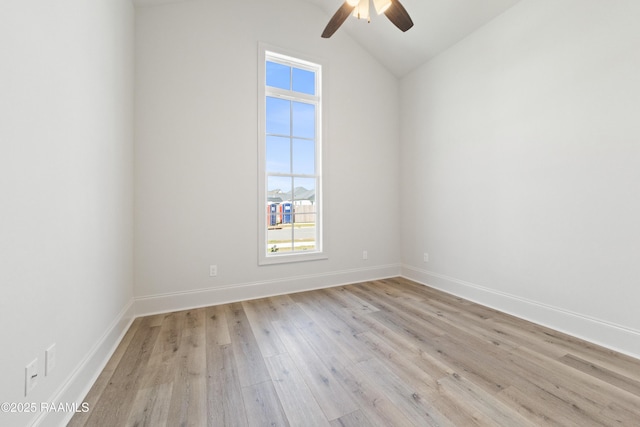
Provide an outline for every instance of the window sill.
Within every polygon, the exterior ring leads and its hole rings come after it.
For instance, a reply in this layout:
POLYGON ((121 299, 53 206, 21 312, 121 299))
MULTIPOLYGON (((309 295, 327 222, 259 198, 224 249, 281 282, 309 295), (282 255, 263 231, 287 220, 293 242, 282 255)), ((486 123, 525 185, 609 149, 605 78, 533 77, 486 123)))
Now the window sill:
POLYGON ((284 264, 328 259, 328 256, 326 252, 314 252, 310 253, 306 253, 284 254, 267 256, 262 254, 259 259, 259 265, 269 265, 284 264))

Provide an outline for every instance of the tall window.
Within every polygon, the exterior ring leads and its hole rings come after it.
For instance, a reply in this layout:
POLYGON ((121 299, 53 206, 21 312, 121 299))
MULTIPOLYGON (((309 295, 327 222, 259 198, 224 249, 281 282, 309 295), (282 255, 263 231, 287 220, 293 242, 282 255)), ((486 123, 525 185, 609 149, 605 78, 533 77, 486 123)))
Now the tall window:
POLYGON ((322 240, 321 153, 321 65, 271 51, 261 47, 260 72, 260 167, 260 262, 265 264, 323 258, 322 240))

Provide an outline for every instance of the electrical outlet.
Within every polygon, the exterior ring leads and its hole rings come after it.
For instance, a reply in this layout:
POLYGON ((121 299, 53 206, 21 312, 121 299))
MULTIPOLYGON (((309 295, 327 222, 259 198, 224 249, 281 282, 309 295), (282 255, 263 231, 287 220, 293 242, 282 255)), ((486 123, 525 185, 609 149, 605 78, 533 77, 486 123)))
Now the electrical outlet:
POLYGON ((56 345, 55 343, 45 350, 45 376, 50 376, 56 365, 56 345))
POLYGON ((423 256, 423 262, 429 262, 429 255, 428 253, 424 253, 423 256))
POLYGON ((368 253, 365 249, 362 254, 362 258, 363 260, 367 260, 368 258, 368 253))
POLYGON ((214 277, 217 276, 217 265, 210 265, 210 277, 214 277))
POLYGON ((33 390, 37 384, 38 380, 38 359, 36 358, 30 363, 26 366, 25 371, 25 396, 27 396, 29 392, 33 390))

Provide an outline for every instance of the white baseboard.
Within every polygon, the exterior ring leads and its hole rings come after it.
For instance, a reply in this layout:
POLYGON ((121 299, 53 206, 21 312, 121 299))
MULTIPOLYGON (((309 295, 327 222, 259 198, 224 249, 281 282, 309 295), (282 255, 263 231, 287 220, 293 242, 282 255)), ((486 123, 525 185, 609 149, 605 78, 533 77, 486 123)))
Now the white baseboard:
MULTIPOLYGON (((134 312, 134 300, 132 299, 116 317, 106 331, 99 339, 66 380, 51 397, 47 402, 55 403, 64 402, 76 402, 79 408, 86 396, 124 336, 136 316, 134 312)), ((63 426, 67 424, 75 413, 72 412, 42 412, 32 421, 31 426, 63 426)))
POLYGON ((239 284, 189 291, 139 297, 135 299, 135 312, 137 316, 143 316, 228 303, 318 289, 344 285, 348 284, 399 276, 401 264, 392 264, 380 266, 309 275, 282 278, 258 282, 239 284))
POLYGON ((517 317, 587 341, 633 357, 640 359, 640 331, 584 315, 487 288, 468 282, 437 273, 420 269, 407 265, 402 265, 402 276, 413 281, 509 314, 517 317))

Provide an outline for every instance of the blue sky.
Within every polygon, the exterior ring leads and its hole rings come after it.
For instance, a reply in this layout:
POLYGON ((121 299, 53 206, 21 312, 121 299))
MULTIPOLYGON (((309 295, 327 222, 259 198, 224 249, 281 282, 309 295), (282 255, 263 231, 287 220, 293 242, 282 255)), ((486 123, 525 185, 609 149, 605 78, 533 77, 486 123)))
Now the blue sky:
MULTIPOLYGON (((276 173, 287 173, 311 175, 315 173, 315 106, 311 104, 272 97, 266 97, 266 162, 267 172, 276 173)), ((266 81, 268 86, 299 92, 311 95, 315 94, 315 72, 267 61, 266 66, 266 81)), ((310 189, 315 189, 315 180, 306 178, 294 178, 294 182, 288 177, 276 177, 270 176, 268 180, 268 190, 280 189, 285 192, 300 186, 310 189)))

